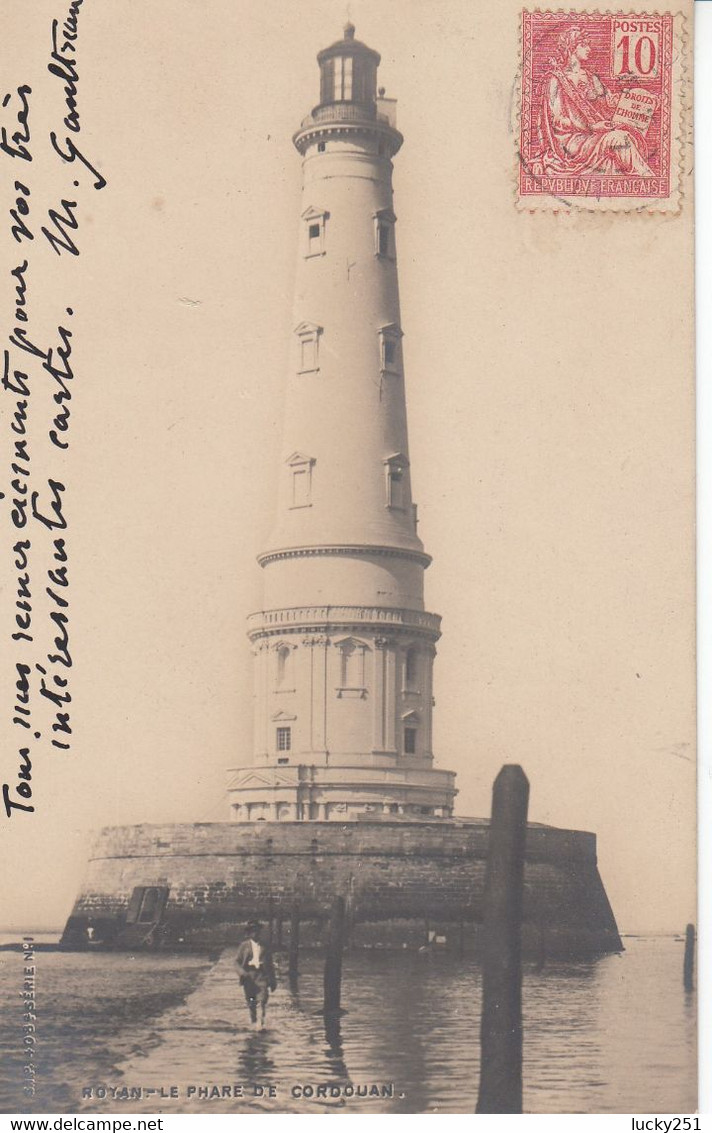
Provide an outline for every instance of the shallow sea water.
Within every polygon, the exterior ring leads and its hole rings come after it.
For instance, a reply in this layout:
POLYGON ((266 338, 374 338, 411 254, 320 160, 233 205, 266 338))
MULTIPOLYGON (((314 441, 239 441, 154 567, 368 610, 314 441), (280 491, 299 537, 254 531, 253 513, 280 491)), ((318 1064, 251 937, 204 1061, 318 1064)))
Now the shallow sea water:
MULTIPOLYGON (((0 1030, 0 1107, 3 1112, 117 1113, 203 1112, 466 1113, 475 1109, 479 1070, 480 969, 476 962, 442 953, 354 952, 344 956, 342 1002, 347 1012, 328 1032, 319 1013, 323 960, 316 953, 303 953, 298 988, 291 991, 285 977, 271 1001, 266 1032, 251 1032, 234 965, 235 948, 226 948, 216 960, 182 955, 36 952, 38 1094, 32 1103, 22 1098, 21 953, 0 952, 0 987, 6 1005, 0 1030), (393 1086, 393 1097, 338 1097, 346 1085, 393 1086), (326 1086, 327 1097, 295 1098, 292 1091, 304 1086, 326 1086), (215 1087, 243 1087, 244 1097, 199 1096, 215 1087), (142 1089, 142 1100, 122 1100, 122 1091, 142 1089), (177 1088, 177 1099, 146 1091, 177 1088), (257 1096, 272 1085, 278 1097, 257 1096)), ((540 1113, 690 1113, 696 1106, 695 1001, 682 987, 683 944, 678 938, 627 938, 625 953, 588 961, 550 962, 541 970, 527 964, 524 974, 524 1109, 540 1113)))

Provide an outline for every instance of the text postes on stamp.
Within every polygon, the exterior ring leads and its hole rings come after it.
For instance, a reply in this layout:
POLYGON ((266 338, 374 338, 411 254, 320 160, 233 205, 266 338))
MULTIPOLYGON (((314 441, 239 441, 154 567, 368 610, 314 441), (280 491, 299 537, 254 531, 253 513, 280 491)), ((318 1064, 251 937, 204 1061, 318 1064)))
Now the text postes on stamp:
POLYGON ((678 210, 683 143, 681 125, 684 41, 682 17, 667 13, 524 11, 522 15, 522 60, 518 160, 518 195, 521 208, 579 207, 622 211, 643 207, 666 212, 678 210))

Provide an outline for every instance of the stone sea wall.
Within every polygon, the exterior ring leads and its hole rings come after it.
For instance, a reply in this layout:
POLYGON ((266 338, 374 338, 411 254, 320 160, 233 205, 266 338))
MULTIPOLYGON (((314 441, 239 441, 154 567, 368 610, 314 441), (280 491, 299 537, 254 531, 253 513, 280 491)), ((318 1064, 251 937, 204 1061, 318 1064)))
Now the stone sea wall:
MULTIPOLYGON (((238 939, 247 918, 256 917, 270 924, 274 944, 287 944, 293 905, 299 902, 301 943, 306 946, 321 944, 334 895, 346 897, 350 942, 354 946, 420 947, 438 936, 437 947, 476 950, 481 919, 488 834, 487 821, 320 823, 220 823, 125 826, 103 829, 93 850, 85 882, 65 929, 66 946, 147 947, 209 947, 238 939)), ((615 921, 597 869, 595 835, 530 824, 527 837, 524 909, 524 943, 528 951, 572 956, 621 948, 615 921)))

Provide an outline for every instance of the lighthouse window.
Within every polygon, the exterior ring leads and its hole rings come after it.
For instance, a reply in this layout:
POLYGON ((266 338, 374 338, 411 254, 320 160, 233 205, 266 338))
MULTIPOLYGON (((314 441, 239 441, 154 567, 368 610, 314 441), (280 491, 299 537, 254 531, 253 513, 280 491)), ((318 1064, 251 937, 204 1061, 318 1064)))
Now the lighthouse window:
POLYGON ((326 103, 332 101, 333 97, 334 65, 333 59, 328 59, 322 64, 321 71, 321 86, 320 103, 326 103))
POLYGON ((325 254, 325 231, 328 212, 315 206, 311 206, 301 215, 304 223, 304 253, 305 257, 319 256, 325 254))
POLYGON ((413 727, 406 727, 404 730, 404 750, 406 754, 415 754, 416 752, 417 729, 413 727))
MULTIPOLYGON (((289 504, 290 508, 308 507, 312 505, 312 469, 316 463, 314 459, 299 453, 295 453, 286 461, 291 479, 291 499, 289 504)), ((291 660, 287 663, 291 665, 291 660)))
POLYGON ((375 254, 382 258, 395 259, 394 233, 395 215, 391 209, 382 209, 374 214, 375 232, 375 254))
POLYGON ((293 469, 292 484, 292 507, 304 507, 309 505, 310 501, 310 481, 311 477, 310 470, 305 467, 293 469))
POLYGON ((292 660, 292 652, 289 646, 280 646, 277 652, 277 689, 285 689, 292 686, 291 676, 292 660))
POLYGON ((389 506, 396 508, 403 508, 403 471, 399 468, 393 468, 389 478, 389 506))
POLYGON ((333 97, 335 101, 344 101, 352 99, 353 83, 353 57, 336 57, 334 60, 334 88, 333 97))
POLYGON ((304 372, 317 369, 317 342, 316 338, 306 338, 301 340, 301 350, 300 371, 304 372))
POLYGON ((298 372, 303 373, 319 370, 319 338, 322 328, 310 323, 303 323, 296 330, 299 339, 298 372))
POLYGON ((341 647, 341 689, 362 689, 365 685, 365 647, 357 642, 346 642, 341 647))
POLYGON ((291 750, 291 727, 278 727, 276 730, 277 751, 287 751, 291 750))
POLYGON ((318 254, 321 250, 321 225, 317 223, 309 225, 308 236, 309 234, 309 254, 318 254))
POLYGON ((400 371, 400 353, 399 342, 402 336, 402 332, 396 324, 390 324, 379 329, 381 362, 381 371, 397 375, 400 371))
POLYGON ((386 463, 387 477, 387 507, 404 510, 405 504, 405 482, 406 464, 403 460, 394 458, 386 463))
POLYGON ((414 691, 417 685, 418 677, 418 652, 416 648, 412 647, 407 650, 405 658, 404 675, 404 686, 406 691, 414 691))

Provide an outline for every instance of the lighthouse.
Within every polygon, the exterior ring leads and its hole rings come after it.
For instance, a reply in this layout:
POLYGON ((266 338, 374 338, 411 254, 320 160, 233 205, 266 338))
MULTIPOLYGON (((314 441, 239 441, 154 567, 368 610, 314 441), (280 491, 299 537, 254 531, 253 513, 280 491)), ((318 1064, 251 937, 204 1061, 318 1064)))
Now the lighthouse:
POLYGON ((377 84, 378 53, 356 39, 353 25, 347 24, 342 38, 319 53, 320 99, 292 139, 302 159, 302 200, 297 226, 297 264, 275 519, 268 542, 258 559, 263 575, 263 608, 248 618, 254 669, 254 741, 249 765, 231 769, 228 787, 231 819, 238 821, 413 821, 451 818, 455 794, 454 773, 435 768, 432 746, 433 668, 441 619, 424 608, 424 573, 430 562, 419 535, 408 448, 403 339, 399 297, 392 167, 403 139, 396 127, 396 105, 377 84))

